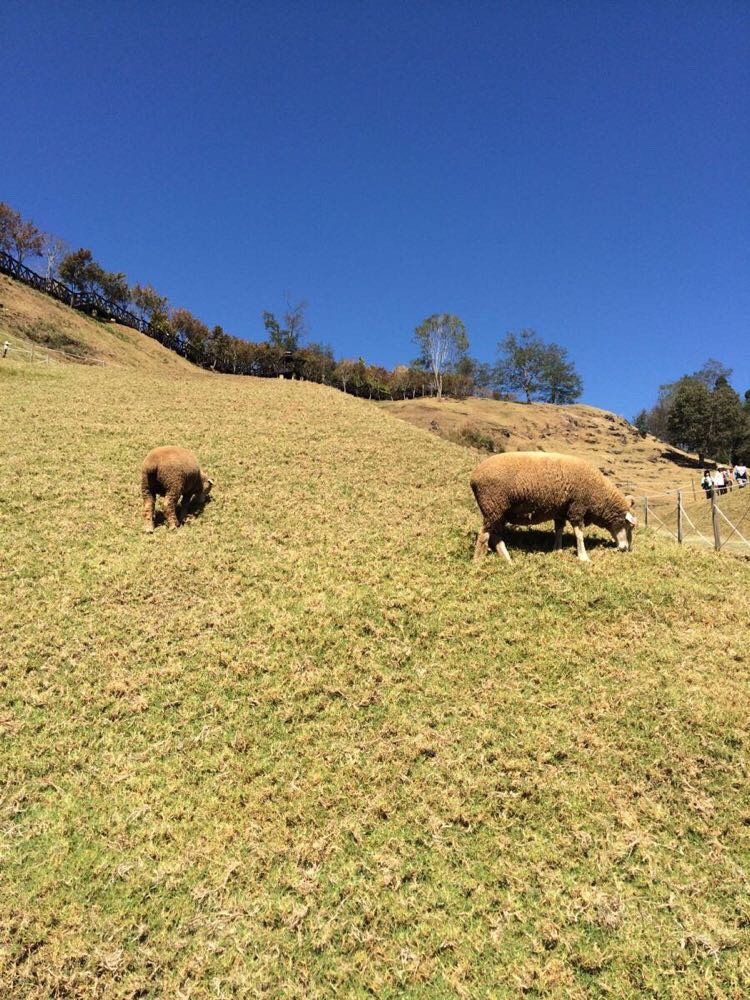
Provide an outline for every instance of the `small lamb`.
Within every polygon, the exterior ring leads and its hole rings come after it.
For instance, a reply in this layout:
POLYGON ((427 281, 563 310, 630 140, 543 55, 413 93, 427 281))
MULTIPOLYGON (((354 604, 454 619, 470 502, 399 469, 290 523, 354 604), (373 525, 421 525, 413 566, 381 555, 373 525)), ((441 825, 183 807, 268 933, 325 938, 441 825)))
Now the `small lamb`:
POLYGON ((176 529, 179 523, 185 519, 192 498, 198 495, 202 504, 214 485, 212 480, 203 474, 195 455, 187 449, 173 446, 161 446, 149 452, 142 465, 141 490, 143 501, 143 532, 153 532, 156 495, 164 496, 164 511, 167 524, 170 529, 176 529), (182 496, 181 512, 178 520, 178 506, 182 496))
POLYGON ((492 456, 481 463, 472 474, 471 487, 483 517, 483 524, 476 543, 474 558, 478 559, 492 548, 510 562, 510 556, 502 536, 505 524, 531 525, 553 520, 555 525, 554 551, 562 549, 562 536, 566 519, 574 527, 579 561, 590 561, 584 546, 583 525, 594 524, 611 532, 620 552, 632 550, 632 531, 637 522, 631 511, 635 499, 624 495, 596 469, 581 459, 561 454, 532 452, 517 452, 492 456))

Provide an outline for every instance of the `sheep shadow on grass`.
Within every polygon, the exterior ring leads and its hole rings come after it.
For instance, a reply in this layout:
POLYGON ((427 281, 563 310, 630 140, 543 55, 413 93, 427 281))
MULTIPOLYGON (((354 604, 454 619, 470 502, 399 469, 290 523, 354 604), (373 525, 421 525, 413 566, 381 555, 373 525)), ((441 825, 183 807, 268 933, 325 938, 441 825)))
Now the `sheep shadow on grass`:
MULTIPOLYGON (((552 555, 554 542, 554 531, 551 524, 548 529, 542 528, 507 525, 502 535, 512 558, 514 552, 539 553, 546 553, 552 555)), ((610 539, 585 532, 585 544, 587 552, 600 547, 609 548, 616 548, 615 543, 610 539)), ((576 555, 576 542, 572 529, 566 529, 563 535, 563 551, 570 549, 576 555)), ((477 535, 474 531, 471 536, 471 551, 473 555, 477 535)), ((489 552, 490 556, 494 556, 495 552, 489 552)))
MULTIPOLYGON (((213 497, 209 494, 202 497, 194 496, 186 510, 181 504, 178 510, 179 523, 181 527, 185 525, 187 521, 202 516, 206 506, 212 502, 213 497)), ((157 506, 155 511, 153 524, 155 530, 166 525, 166 520, 164 511, 162 507, 157 506)))

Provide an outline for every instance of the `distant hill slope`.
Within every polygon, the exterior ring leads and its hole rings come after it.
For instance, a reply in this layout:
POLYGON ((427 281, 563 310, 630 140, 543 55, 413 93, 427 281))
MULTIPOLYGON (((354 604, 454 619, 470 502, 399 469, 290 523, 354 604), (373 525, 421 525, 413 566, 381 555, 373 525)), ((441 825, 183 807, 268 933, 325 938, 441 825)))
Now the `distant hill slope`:
POLYGON ((609 412, 583 404, 566 406, 538 403, 527 404, 474 398, 459 400, 420 399, 379 403, 384 410, 410 423, 462 443, 494 442, 498 449, 557 451, 576 455, 592 463, 621 485, 640 494, 650 493, 687 485, 693 479, 697 488, 700 475, 697 456, 688 454, 648 434, 644 439, 627 420, 609 412))
MULTIPOLYGON (((376 404, 389 414, 463 444, 482 439, 493 441, 499 449, 559 451, 579 455, 596 465, 624 487, 638 493, 652 493, 698 481, 697 459, 648 435, 645 439, 623 418, 586 405, 560 407, 547 404, 521 404, 478 399, 440 401, 429 398, 376 404)), ((197 367, 148 336, 118 324, 98 321, 6 276, 0 275, 0 340, 7 339, 16 347, 62 350, 87 359, 149 373, 225 379, 197 367)))
POLYGON ((61 303, 50 297, 4 275, 0 275, 0 340, 6 339, 20 347, 39 347, 83 356, 87 359, 153 372, 178 372, 205 376, 205 372, 151 338, 133 329, 114 323, 98 321, 61 303))

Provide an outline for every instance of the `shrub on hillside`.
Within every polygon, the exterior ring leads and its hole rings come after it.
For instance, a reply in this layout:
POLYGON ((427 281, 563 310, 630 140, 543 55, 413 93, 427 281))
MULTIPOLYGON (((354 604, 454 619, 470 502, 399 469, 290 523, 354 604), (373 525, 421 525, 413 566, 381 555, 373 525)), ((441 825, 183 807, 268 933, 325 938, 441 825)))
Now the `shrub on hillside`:
POLYGON ((494 454, 498 454, 505 451, 504 445, 490 432, 474 424, 468 424, 461 428, 456 439, 458 443, 494 454))
POLYGON ((61 331, 54 324, 41 320, 28 325, 23 332, 28 338, 35 343, 53 350, 59 350, 75 354, 81 357, 87 356, 90 352, 88 347, 78 340, 61 331))

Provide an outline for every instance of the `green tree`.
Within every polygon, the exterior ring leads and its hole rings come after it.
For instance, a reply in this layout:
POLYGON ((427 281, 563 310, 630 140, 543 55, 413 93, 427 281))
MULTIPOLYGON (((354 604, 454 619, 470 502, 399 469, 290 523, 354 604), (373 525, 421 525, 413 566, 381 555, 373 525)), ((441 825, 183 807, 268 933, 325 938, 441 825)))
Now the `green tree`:
POLYGON ((469 388, 469 394, 474 394, 488 396, 494 383, 494 371, 491 365, 466 355, 458 361, 454 368, 453 375, 463 377, 460 381, 452 380, 452 386, 460 386, 460 392, 465 395, 467 384, 469 388))
POLYGON ((573 363, 569 361, 566 349, 554 343, 546 345, 543 369, 543 387, 541 391, 541 397, 544 401, 555 404, 569 404, 574 402, 581 396, 583 389, 582 380, 575 370, 573 363))
POLYGON ((743 414, 743 421, 739 444, 737 447, 737 458, 746 464, 750 463, 750 388, 744 393, 743 414))
POLYGON ((204 349, 205 363, 215 370, 236 374, 237 368, 237 338, 225 332, 220 325, 215 325, 204 341, 204 349))
POLYGON ((309 343, 299 351, 300 373, 304 379, 325 383, 330 381, 336 365, 332 348, 328 344, 309 343))
POLYGON ((643 438, 649 431, 649 411, 644 408, 636 414, 632 422, 643 438))
POLYGON ((204 365, 210 362, 207 351, 208 344, 211 334, 207 325, 193 315, 187 309, 179 308, 173 311, 171 319, 171 327, 174 333, 175 349, 190 360, 198 364, 204 365))
POLYGON ((699 460, 702 465, 709 446, 712 403, 710 391, 703 381, 693 376, 685 376, 675 385, 670 395, 671 400, 667 418, 668 441, 688 451, 696 451, 699 455, 699 460))
POLYGON ((368 369, 366 363, 361 356, 353 365, 351 371, 351 382, 356 395, 363 395, 368 383, 368 369))
POLYGON ((708 457, 728 462, 743 451, 743 443, 748 435, 747 402, 744 408, 738 395, 728 382, 733 370, 716 359, 708 359, 699 370, 678 380, 660 387, 658 400, 651 409, 640 411, 634 422, 642 433, 648 433, 688 450, 698 452, 701 461, 708 457))
POLYGON ((299 347, 300 343, 307 331, 305 312, 307 305, 304 300, 294 304, 287 298, 287 307, 283 317, 284 326, 279 322, 274 314, 265 310, 262 315, 269 342, 273 345, 287 351, 296 351, 299 347))
POLYGON ((169 314, 168 298, 159 295, 157 291, 150 285, 142 286, 137 283, 132 288, 131 293, 132 301, 140 317, 144 322, 151 323, 159 319, 166 319, 169 314))
POLYGON ((82 293, 90 292, 98 281, 102 269, 94 260, 90 249, 81 248, 78 250, 67 254, 62 260, 59 266, 59 273, 62 281, 66 282, 82 293))
POLYGON ((566 349, 555 343, 545 343, 532 329, 524 329, 518 334, 511 332, 498 345, 500 356, 495 375, 496 382, 502 390, 513 393, 524 392, 528 404, 534 397, 553 403, 570 403, 581 396, 582 384, 573 364, 568 358, 566 349))
POLYGON ((745 420, 739 396, 729 383, 726 376, 720 375, 717 379, 711 397, 710 416, 707 432, 706 451, 720 461, 728 462, 734 459, 743 436, 745 420))
POLYGON ((131 294, 125 273, 108 272, 99 268, 95 278, 96 283, 102 296, 109 301, 122 306, 126 306, 131 301, 131 294))
POLYGON ((431 372, 436 393, 438 399, 442 398, 444 376, 447 371, 451 371, 461 360, 469 349, 469 342, 466 329, 459 317, 446 313, 432 315, 424 320, 415 330, 414 339, 420 350, 420 362, 431 372))

